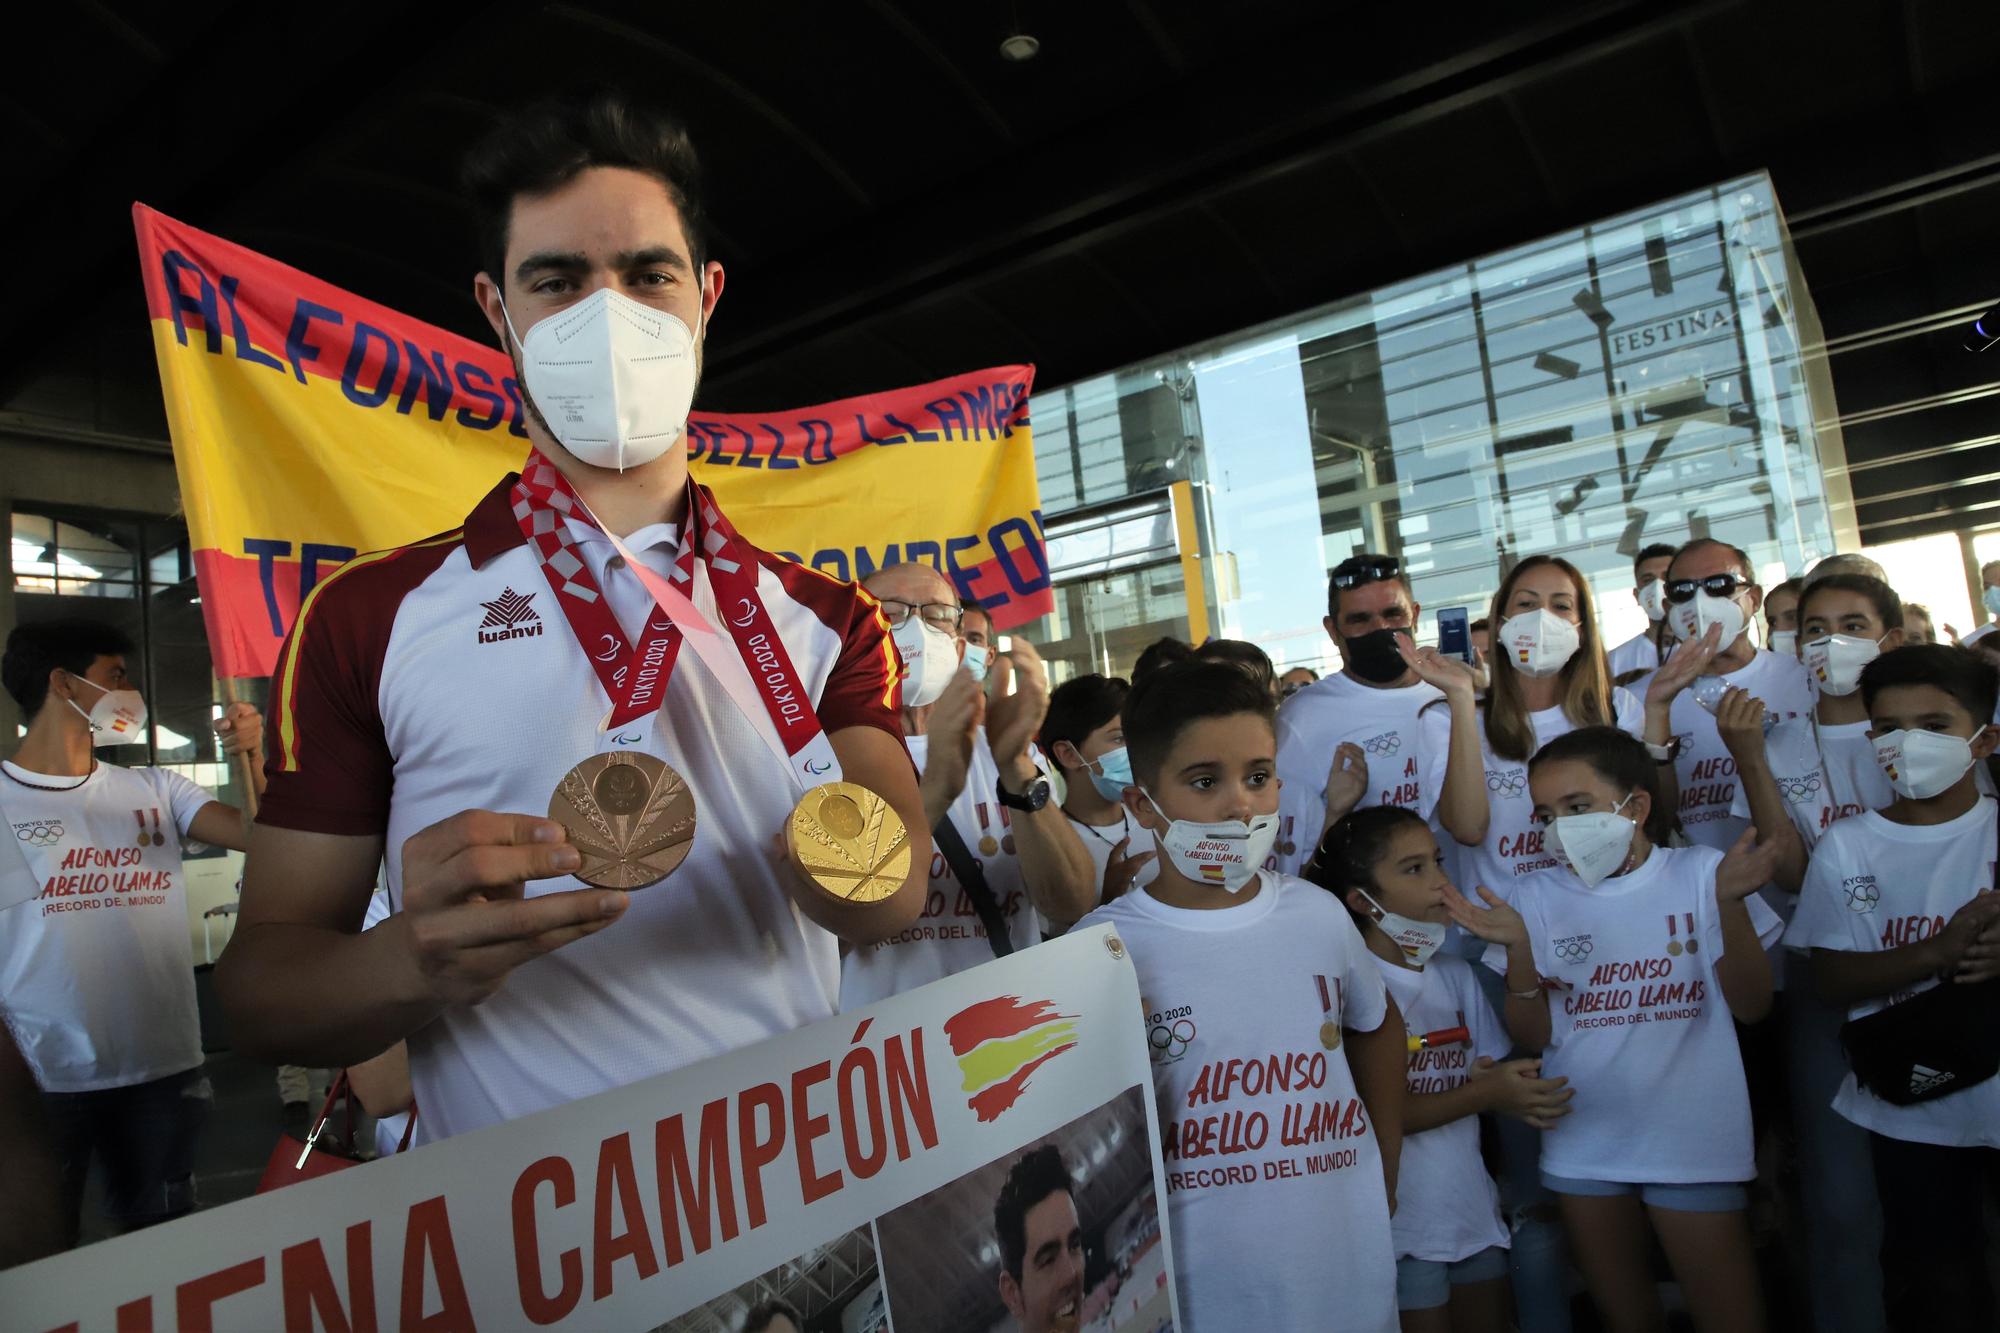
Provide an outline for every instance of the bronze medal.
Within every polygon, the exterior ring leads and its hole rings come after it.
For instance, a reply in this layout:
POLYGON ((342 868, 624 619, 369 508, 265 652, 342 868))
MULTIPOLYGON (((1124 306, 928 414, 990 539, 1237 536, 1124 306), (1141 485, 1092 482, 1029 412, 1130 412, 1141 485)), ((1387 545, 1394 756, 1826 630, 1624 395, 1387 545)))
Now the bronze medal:
POLYGON ((1698 951, 1698 941, 1691 937, 1686 943, 1685 948, 1688 953, 1692 954, 1698 951))
POLYGON ((858 784, 843 781, 815 786, 803 794, 787 821, 785 838, 789 858, 806 883, 818 891, 822 899, 837 907, 873 905, 894 895, 908 879, 911 861, 910 839, 903 820, 882 796, 858 784))
POLYGON ((549 817, 562 824, 584 860, 575 877, 599 888, 630 890, 654 885, 677 869, 691 850, 696 826, 696 803, 682 776, 661 760, 643 752, 617 751, 592 756, 573 767, 559 783, 549 805, 549 817))
POLYGON ((1327 1020, 1321 1026, 1319 1035, 1323 1046, 1330 1051, 1338 1048, 1341 1041, 1341 1028, 1338 1022, 1327 1020))

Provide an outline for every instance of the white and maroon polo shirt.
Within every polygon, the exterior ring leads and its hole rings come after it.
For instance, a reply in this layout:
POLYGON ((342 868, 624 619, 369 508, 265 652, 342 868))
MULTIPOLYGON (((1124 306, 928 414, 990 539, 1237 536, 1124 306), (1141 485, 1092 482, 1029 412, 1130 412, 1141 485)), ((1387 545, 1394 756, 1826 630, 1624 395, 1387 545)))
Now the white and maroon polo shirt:
MULTIPOLYGON (((837 940, 793 909, 774 841, 798 794, 759 733, 770 721, 745 717, 694 651, 682 650, 661 712, 620 730, 627 744, 660 756, 686 778, 699 805, 694 849, 671 878, 633 893, 625 916, 605 930, 522 966, 481 1006, 451 1008, 408 1040, 424 1140, 442 1138, 636 1081, 806 1025, 837 1012, 839 978, 837 940)), ((384 839, 389 898, 402 908, 402 846, 414 833, 468 808, 543 815, 563 773, 607 744, 598 729, 610 706, 511 511, 512 475, 481 500, 462 528, 410 546, 357 558, 317 586, 303 606, 274 677, 269 782, 259 818, 277 827, 384 839)), ((864 591, 746 545, 760 561, 759 590, 827 732, 870 725, 902 741, 894 705, 900 667, 884 619, 864 591)), ((580 548, 615 607, 638 581, 600 540, 580 548)), ((637 554, 664 574, 673 560, 671 532, 637 554)), ((707 578, 696 578, 691 596, 705 615, 717 617, 707 578)), ((566 877, 528 884, 531 896, 583 886, 566 877)))

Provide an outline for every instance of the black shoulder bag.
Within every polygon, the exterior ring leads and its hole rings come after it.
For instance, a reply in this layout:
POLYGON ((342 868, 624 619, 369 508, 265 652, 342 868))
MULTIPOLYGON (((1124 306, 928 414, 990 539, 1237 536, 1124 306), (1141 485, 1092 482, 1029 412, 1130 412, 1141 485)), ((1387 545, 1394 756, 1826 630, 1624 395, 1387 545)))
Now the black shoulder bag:
POLYGON ((1014 947, 1004 914, 984 876, 980 863, 976 860, 947 815, 933 830, 934 839, 969 898, 986 931, 989 944, 996 959, 1013 953, 1014 947))
MULTIPOLYGON (((1934 1100, 1978 1085, 2000 1073, 2000 978, 1973 984, 1941 983, 1908 999, 1844 1024, 1839 1035, 1859 1085, 1892 1105, 1911 1105, 1934 1100)), ((2000 850, 2000 827, 1996 827, 1996 850, 2000 850)))

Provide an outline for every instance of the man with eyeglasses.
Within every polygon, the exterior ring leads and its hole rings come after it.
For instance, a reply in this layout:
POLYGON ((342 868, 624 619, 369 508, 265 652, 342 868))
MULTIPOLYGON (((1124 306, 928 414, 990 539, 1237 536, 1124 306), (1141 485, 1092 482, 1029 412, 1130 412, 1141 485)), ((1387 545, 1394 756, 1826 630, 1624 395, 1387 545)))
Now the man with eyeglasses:
MULTIPOLYGON (((1699 844, 1727 851, 1751 822, 1730 812, 1738 790, 1737 766, 1719 734, 1713 710, 1729 689, 1740 689, 1779 716, 1806 714, 1813 702, 1807 678, 1797 658, 1759 648, 1747 631, 1763 600, 1746 552, 1718 539, 1700 538, 1683 545, 1674 555, 1664 581, 1667 624, 1682 645, 1694 645, 1714 633, 1714 651, 1699 674, 1663 701, 1649 689, 1660 672, 1650 673, 1633 688, 1648 700, 1647 739, 1657 761, 1674 763, 1679 789, 1679 814, 1687 837, 1699 844)), ((1788 917, 1785 903, 1768 903, 1788 917)))
POLYGON ((1460 730, 1474 748, 1479 743, 1471 725, 1474 680, 1470 669, 1429 649, 1415 652, 1411 635, 1420 610, 1396 557, 1361 553, 1343 560, 1329 574, 1328 613, 1322 623, 1344 659, 1341 671, 1306 686, 1284 701, 1277 715, 1278 772, 1282 783, 1276 869, 1295 874, 1314 850, 1323 830, 1355 807, 1393 805, 1428 810, 1436 793, 1425 794, 1417 715, 1427 704, 1449 697, 1454 708, 1454 744, 1460 730), (1455 713, 1462 710, 1468 720, 1459 727, 1455 713))
POLYGON ((990 633, 990 618, 962 609, 952 583, 929 564, 905 563, 875 571, 862 584, 878 600, 904 665, 900 713, 906 745, 919 772, 925 819, 934 832, 928 896, 917 923, 881 942, 855 947, 842 962, 841 1003, 845 1011, 909 990, 1039 942, 1043 923, 1063 929, 1096 906, 1098 888, 1092 859, 1056 801, 1033 740, 1048 709, 1047 670, 1033 648, 1020 640, 992 657, 983 684, 967 666, 966 628, 974 613, 981 633, 990 633))

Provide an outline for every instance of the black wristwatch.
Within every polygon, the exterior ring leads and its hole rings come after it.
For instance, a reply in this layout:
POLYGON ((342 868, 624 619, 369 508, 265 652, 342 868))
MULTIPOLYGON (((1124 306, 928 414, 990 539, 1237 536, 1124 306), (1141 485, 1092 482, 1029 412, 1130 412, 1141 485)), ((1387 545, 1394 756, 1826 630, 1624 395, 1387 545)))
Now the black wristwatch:
POLYGON ((1012 794, 1005 787, 1003 779, 995 783, 998 803, 1009 808, 1031 813, 1042 809, 1047 804, 1051 794, 1051 785, 1041 770, 1037 767, 1037 776, 1021 795, 1012 794))

